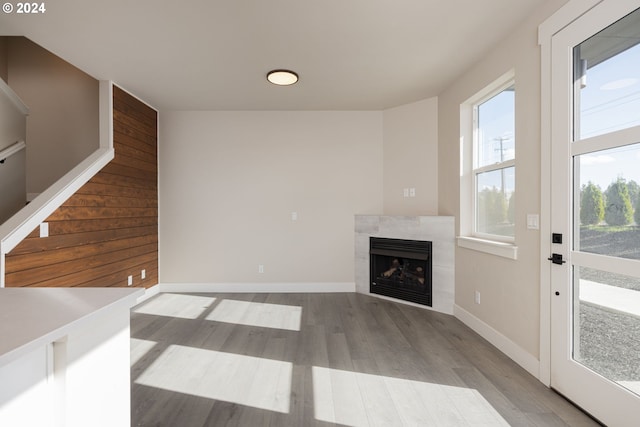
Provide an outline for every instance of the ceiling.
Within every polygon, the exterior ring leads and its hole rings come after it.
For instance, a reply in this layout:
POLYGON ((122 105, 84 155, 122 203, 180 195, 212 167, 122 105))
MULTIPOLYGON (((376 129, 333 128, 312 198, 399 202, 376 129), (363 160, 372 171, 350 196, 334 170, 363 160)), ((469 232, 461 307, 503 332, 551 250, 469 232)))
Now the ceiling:
POLYGON ((543 0, 173 0, 56 0, 46 2, 46 13, 34 15, 0 14, 0 35, 23 35, 98 79, 110 79, 161 110, 381 110, 437 95, 527 17, 543 0), (291 87, 275 87, 264 78, 268 70, 287 67, 299 73, 300 81, 291 87))

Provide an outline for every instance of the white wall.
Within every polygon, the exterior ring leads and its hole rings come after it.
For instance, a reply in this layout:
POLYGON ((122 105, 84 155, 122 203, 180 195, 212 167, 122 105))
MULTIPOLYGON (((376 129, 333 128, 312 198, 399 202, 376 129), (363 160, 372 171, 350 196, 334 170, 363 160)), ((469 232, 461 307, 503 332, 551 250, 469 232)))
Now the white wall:
MULTIPOLYGON (((5 159, 0 156, 0 161, 5 160, 0 165, 0 224, 4 223, 7 219, 20 210, 26 204, 26 150, 22 150, 5 159)), ((15 93, 6 85, 4 81, 0 81, 0 151, 20 141, 26 141, 26 116, 23 110, 25 106, 16 104, 15 93)), ((0 56, 2 56, 1 47, 2 42, 0 40, 0 56)))
POLYGON ((273 112, 167 112, 160 115, 160 170, 159 174, 160 220, 160 279, 161 283, 182 282, 213 283, 248 282, 354 282, 354 214, 380 214, 383 209, 383 149, 382 112, 273 112), (292 221, 291 212, 298 212, 298 221, 292 221), (264 274, 258 273, 258 264, 264 264, 264 274))
POLYGON ((5 37, 0 37, 0 79, 7 81, 8 71, 8 53, 7 42, 5 37))
POLYGON ((383 111, 384 143, 383 159, 384 169, 384 215, 438 215, 438 98, 430 98, 383 111), (407 188, 415 188, 415 197, 405 198, 403 190, 407 188))
POLYGON ((540 213, 540 51, 537 41, 537 26, 567 1, 551 0, 543 5, 480 62, 470 69, 439 96, 439 153, 439 211, 441 215, 456 215, 459 233, 460 205, 460 104, 509 70, 515 68, 516 90, 516 244, 518 248, 518 260, 512 260, 458 247, 456 251, 456 304, 471 315, 511 342, 532 358, 539 359, 539 326, 540 322, 539 279, 540 264, 539 231, 526 229, 526 215, 540 213), (481 305, 474 304, 474 294, 476 290, 481 292, 481 305))
POLYGON ((26 176, 25 172, 26 166, 26 154, 23 149, 6 159, 4 163, 0 164, 0 225, 24 207, 26 203, 26 176))
POLYGON ((0 114, 0 150, 7 148, 15 143, 19 141, 24 141, 26 137, 26 116, 22 110, 16 105, 15 100, 7 91, 11 92, 11 89, 7 87, 4 83, 0 82, 0 114))
POLYGON ((27 193, 39 193, 45 190, 58 179, 99 148, 99 120, 98 81, 32 42, 23 37, 6 37, 5 42, 7 47, 8 77, 7 82, 30 109, 27 125, 27 193))

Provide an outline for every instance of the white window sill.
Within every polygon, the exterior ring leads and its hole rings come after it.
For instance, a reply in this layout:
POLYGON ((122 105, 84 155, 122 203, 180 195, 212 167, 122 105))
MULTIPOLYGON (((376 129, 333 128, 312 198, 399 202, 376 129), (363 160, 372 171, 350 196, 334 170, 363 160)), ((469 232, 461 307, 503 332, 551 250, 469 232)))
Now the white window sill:
POLYGON ((459 236, 457 239, 457 245, 464 248, 487 253, 515 260, 517 259, 517 246, 511 243, 500 242, 465 236, 459 236))

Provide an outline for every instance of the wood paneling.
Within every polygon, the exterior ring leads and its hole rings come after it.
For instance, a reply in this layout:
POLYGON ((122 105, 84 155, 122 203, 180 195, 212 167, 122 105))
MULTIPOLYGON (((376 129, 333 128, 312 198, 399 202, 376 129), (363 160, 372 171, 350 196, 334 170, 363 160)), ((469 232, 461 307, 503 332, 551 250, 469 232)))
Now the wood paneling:
POLYGON ((45 221, 49 223, 49 237, 40 239, 38 229, 33 232, 6 256, 6 286, 15 287, 45 286, 50 287, 112 287, 126 287, 128 275, 133 276, 133 286, 149 287, 158 283, 158 208, 157 185, 157 112, 120 89, 114 86, 114 159, 72 196, 45 221), (144 268, 146 276, 143 280, 140 273, 144 268))

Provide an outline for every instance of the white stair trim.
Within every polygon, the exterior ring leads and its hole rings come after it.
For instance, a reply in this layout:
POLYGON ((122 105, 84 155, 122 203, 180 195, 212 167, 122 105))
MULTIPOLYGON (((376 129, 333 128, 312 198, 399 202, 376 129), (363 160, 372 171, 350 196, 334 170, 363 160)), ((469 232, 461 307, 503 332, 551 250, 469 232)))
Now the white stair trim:
POLYGON ((4 80, 0 78, 0 89, 5 95, 24 116, 29 115, 30 111, 26 105, 16 93, 7 84, 4 80))

